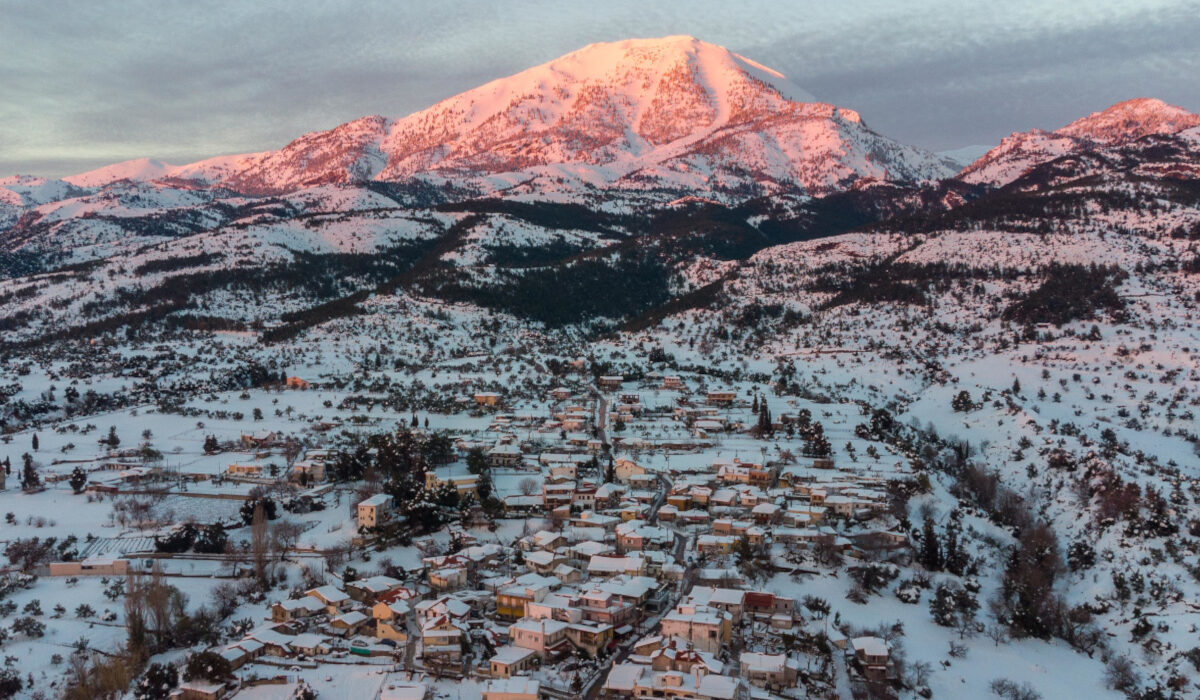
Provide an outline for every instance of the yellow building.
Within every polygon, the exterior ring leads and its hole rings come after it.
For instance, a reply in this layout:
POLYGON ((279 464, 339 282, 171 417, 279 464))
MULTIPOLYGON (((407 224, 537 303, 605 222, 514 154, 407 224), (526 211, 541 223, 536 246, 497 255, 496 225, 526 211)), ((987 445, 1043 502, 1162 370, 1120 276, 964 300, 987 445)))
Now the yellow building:
POLYGON ((478 392, 473 395, 475 403, 482 406, 496 406, 500 403, 501 397, 500 393, 490 392, 478 392))

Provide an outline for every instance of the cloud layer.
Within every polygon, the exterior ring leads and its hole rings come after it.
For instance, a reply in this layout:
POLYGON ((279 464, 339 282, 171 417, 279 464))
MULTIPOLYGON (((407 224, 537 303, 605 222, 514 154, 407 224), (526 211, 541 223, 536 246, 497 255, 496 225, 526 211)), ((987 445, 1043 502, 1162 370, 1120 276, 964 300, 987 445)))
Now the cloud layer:
POLYGON ((588 43, 640 36, 691 34, 729 48, 783 72, 820 99, 857 110, 872 127, 894 138, 937 150, 997 141, 1012 131, 1055 127, 1124 99, 1149 95, 1197 111, 1200 103, 1200 0, 968 3, 857 2, 853 3, 607 0, 603 3, 525 2, 253 2, 170 3, 148 2, 33 3, 0 0, 0 66, 0 175, 18 172, 57 176, 143 155, 180 163, 219 154, 274 149, 301 134, 369 114, 401 116, 492 79, 544 62, 588 43))

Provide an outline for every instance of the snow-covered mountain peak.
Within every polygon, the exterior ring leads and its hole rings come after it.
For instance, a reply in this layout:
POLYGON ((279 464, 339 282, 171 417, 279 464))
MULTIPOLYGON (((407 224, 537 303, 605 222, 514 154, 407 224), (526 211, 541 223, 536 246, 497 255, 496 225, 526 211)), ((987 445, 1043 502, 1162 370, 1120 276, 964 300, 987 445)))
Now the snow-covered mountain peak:
POLYGON ((470 90, 396 122, 382 146, 389 158, 380 179, 402 179, 422 174, 504 176, 503 181, 517 182, 540 176, 578 178, 591 184, 628 186, 653 180, 658 186, 707 188, 746 185, 744 173, 738 185, 726 177, 732 169, 753 171, 752 183, 784 182, 813 191, 828 191, 862 176, 896 179, 919 179, 938 176, 943 167, 931 155, 887 141, 866 129, 857 113, 820 103, 779 73, 726 49, 685 35, 589 45, 560 58, 470 90))
POLYGON ((61 178, 66 182, 76 186, 89 188, 105 186, 113 182, 126 179, 141 181, 152 180, 169 176, 179 167, 170 165, 160 160, 144 157, 113 164, 82 173, 61 178))
POLYGON ((525 192, 547 192, 559 197, 597 188, 682 191, 692 190, 740 199, 786 190, 820 194, 843 190, 860 178, 907 181, 936 179, 953 173, 947 163, 930 153, 894 142, 870 130, 856 112, 819 102, 780 73, 721 47, 687 35, 592 44, 553 60, 461 93, 403 118, 363 117, 329 130, 304 134, 277 151, 216 158, 179 167, 148 158, 125 162, 67 178, 74 185, 99 189, 119 180, 160 181, 179 187, 217 186, 246 194, 279 194, 313 186, 374 180, 397 181, 422 178, 485 194, 497 194, 518 186, 525 192))
POLYGON ((1013 181, 1037 165, 1059 157, 1100 147, 1119 146, 1150 135, 1172 135, 1200 124, 1200 115, 1153 98, 1138 98, 1125 101, 1077 120, 1055 131, 1037 129, 1012 134, 961 172, 958 177, 968 182, 1000 185, 1013 181))
POLYGON ((1063 135, 1107 145, 1131 141, 1152 134, 1172 134, 1200 124, 1200 115, 1153 98, 1136 98, 1116 104, 1108 108, 1077 120, 1055 132, 1063 135))

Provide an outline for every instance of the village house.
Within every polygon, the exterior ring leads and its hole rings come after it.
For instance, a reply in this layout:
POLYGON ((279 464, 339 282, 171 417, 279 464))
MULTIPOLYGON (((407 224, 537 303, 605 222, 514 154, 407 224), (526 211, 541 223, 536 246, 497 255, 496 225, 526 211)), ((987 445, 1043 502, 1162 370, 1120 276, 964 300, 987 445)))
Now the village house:
POLYGON ((293 650, 297 653, 306 655, 310 657, 328 653, 332 648, 328 639, 318 634, 304 633, 295 635, 289 643, 293 650))
POLYGON ((477 392, 473 395, 473 399, 477 405, 492 407, 499 405, 502 397, 499 393, 493 392, 477 392))
POLYGON ((336 635, 343 637, 350 637, 358 634, 359 630, 368 624, 372 618, 360 611, 350 611, 334 618, 330 620, 329 625, 331 632, 336 635))
POLYGON ((868 636, 866 637, 858 637, 850 640, 850 649, 859 668, 864 678, 874 682, 882 682, 887 680, 890 674, 890 650, 886 641, 878 637, 868 636))
POLYGON ((241 434, 240 439, 242 447, 246 449, 257 448, 266 448, 274 446, 277 442, 277 437, 275 432, 268 430, 264 430, 257 433, 251 434, 241 434))
POLYGON ((463 588, 468 583, 468 572, 466 566, 444 566, 429 571, 428 578, 430 586, 436 591, 449 591, 463 588))
POLYGON ((582 622, 569 623, 567 627, 567 635, 568 639, 574 647, 594 657, 603 649, 607 648, 613 640, 614 629, 612 625, 588 621, 582 622))
POLYGON ((425 475, 425 489, 434 491, 444 485, 448 485, 454 488, 460 496, 470 494, 477 497, 476 487, 479 481, 479 475, 470 473, 464 464, 440 467, 427 471, 425 475))
POLYGON ((662 698, 668 700, 733 700, 740 695, 740 685, 737 679, 708 672, 698 665, 693 672, 669 671, 656 671, 645 666, 631 663, 614 664, 603 687, 604 698, 662 698))
POLYGON ((540 682, 523 677, 513 677, 488 680, 484 685, 482 695, 482 700, 539 700, 540 694, 540 682))
POLYGON ((577 607, 585 620, 608 625, 618 628, 635 622, 639 615, 639 609, 635 604, 627 602, 610 592, 598 589, 593 589, 580 596, 576 601, 577 607))
POLYGON ((542 496, 545 507, 549 510, 561 506, 569 506, 572 502, 576 486, 574 482, 562 482, 558 483, 544 482, 543 487, 542 496))
POLYGON ((462 638, 465 631, 461 623, 454 621, 447 615, 438 615, 425 621, 421 626, 423 656, 427 663, 448 665, 460 663, 462 658, 462 638))
POLYGON ((637 554, 625 556, 594 556, 588 561, 587 571, 590 576, 602 578, 620 575, 627 575, 640 576, 646 572, 647 564, 645 558, 637 554))
POLYGON ((493 467, 512 467, 521 464, 523 458, 523 454, 519 446, 511 444, 499 444, 490 449, 486 454, 489 465, 493 467))
POLYGON ((219 654, 229 662, 232 669, 236 670, 251 661, 264 655, 267 648, 262 643, 252 639, 244 639, 238 642, 227 645, 219 654))
POLYGON ((265 472, 263 464, 258 463, 232 463, 227 466, 226 472, 230 477, 253 478, 262 478, 265 472))
POLYGON ((561 564, 567 563, 568 559, 565 555, 562 555, 555 552, 544 550, 537 550, 527 553, 524 558, 525 563, 529 570, 537 574, 549 576, 561 564))
POLYGON ((396 600, 389 602, 378 602, 371 608, 371 614, 376 623, 375 636, 380 639, 388 639, 399 642, 407 642, 408 636, 406 629, 406 623, 411 611, 407 602, 402 600, 396 600))
POLYGON ((313 460, 298 460, 292 464, 292 480, 299 481, 306 479, 311 483, 324 482, 326 474, 325 465, 323 461, 313 460))
POLYGON ((460 598, 444 595, 437 598, 423 600, 415 604, 414 609, 415 614, 422 619, 429 620, 442 616, 446 616, 452 621, 462 623, 471 615, 471 606, 460 598))
POLYGON ((713 464, 717 469, 718 479, 724 483, 747 484, 766 487, 771 483, 771 472, 758 464, 733 461, 713 464))
POLYGON ((392 496, 380 493, 372 496, 360 502, 357 506, 357 521, 360 529, 374 527, 388 520, 392 504, 392 496))
MULTIPOLYGON (((690 643, 679 638, 654 635, 637 641, 633 647, 633 653, 649 660, 649 666, 656 671, 681 671, 687 673, 695 672, 706 673, 721 673, 725 665, 712 654, 694 649, 690 643)), ((638 663, 644 663, 643 659, 638 659, 638 663)))
POLYGON ((376 575, 367 578, 355 580, 345 583, 345 591, 354 600, 363 603, 373 603, 376 599, 393 591, 403 588, 403 582, 390 576, 376 575))
POLYGON ((329 615, 338 615, 352 603, 350 596, 340 589, 332 585, 326 585, 306 591, 306 595, 314 598, 320 601, 326 608, 329 615))
POLYGON ((617 459, 614 463, 614 475, 617 481, 628 484, 633 477, 647 474, 648 470, 644 467, 628 459, 617 459))
POLYGON ((571 645, 567 635, 568 623, 550 618, 537 619, 526 617, 509 626, 509 636, 515 646, 533 650, 545 661, 560 658, 571 651, 571 645))
POLYGON ((526 602, 542 601, 551 590, 550 584, 523 584, 517 583, 499 590, 496 595, 496 613, 499 618, 515 620, 525 616, 526 602))
POLYGON ((664 636, 677 636, 690 642, 697 649, 715 654, 719 652, 722 646, 730 641, 732 632, 732 616, 726 612, 713 607, 684 604, 679 604, 662 619, 661 632, 664 636))
POLYGON ((768 592, 756 591, 747 591, 743 599, 743 611, 749 615, 768 618, 775 615, 793 616, 795 612, 795 599, 790 597, 778 596, 768 592))
POLYGON ((515 494, 511 494, 504 497, 504 508, 506 516, 511 517, 526 516, 543 511, 545 507, 545 503, 541 494, 525 495, 515 494))
POLYGON ((177 689, 179 700, 221 700, 229 694, 225 682, 211 682, 200 679, 193 680, 181 682, 177 689))
POLYGON ((616 527, 616 531, 618 552, 622 553, 632 551, 667 550, 675 545, 675 536, 673 532, 664 528, 649 525, 640 520, 631 520, 623 522, 616 527))
POLYGON ((80 561, 72 562, 55 562, 49 564, 49 576, 125 576, 129 570, 129 561, 125 559, 96 557, 90 557, 80 561))
POLYGON ((492 677, 504 679, 523 674, 538 667, 540 663, 540 658, 535 650, 511 645, 505 645, 496 648, 495 654, 489 661, 489 672, 492 677))
POLYGON ((623 375, 605 375, 598 378, 598 383, 601 388, 611 390, 616 390, 620 389, 625 380, 623 375))
POLYGON ((696 549, 699 553, 710 555, 728 554, 733 552, 741 538, 730 535, 725 536, 708 534, 698 536, 696 542, 696 549))
POLYGON ((297 599, 281 601, 271 605, 272 621, 277 622, 286 622, 311 616, 327 611, 325 603, 317 597, 307 595, 297 599))
POLYGON ((291 376, 286 378, 285 385, 287 389, 302 390, 309 390, 311 383, 297 376, 291 376))
POLYGON ((748 652, 743 652, 739 658, 740 676, 752 685, 769 690, 782 690, 796 686, 799 673, 799 665, 797 661, 790 659, 784 654, 768 654, 748 652))
POLYGON ((730 390, 710 390, 706 392, 706 401, 709 405, 722 406, 731 405, 736 399, 736 391, 730 390))
POLYGON ((248 632, 246 638, 256 641, 264 646, 265 654, 282 657, 290 657, 295 653, 290 643, 295 639, 295 635, 282 633, 278 628, 287 629, 283 625, 275 624, 266 624, 248 632))
POLYGON ((687 597, 686 602, 695 605, 703 605, 719 609, 730 614, 733 625, 739 624, 742 618, 747 592, 741 589, 707 586, 695 586, 687 597))
POLYGON ((563 594, 555 593, 549 595, 541 601, 533 601, 526 603, 526 618, 534 620, 541 619, 552 619, 568 623, 582 621, 583 617, 579 608, 575 606, 573 594, 563 594))

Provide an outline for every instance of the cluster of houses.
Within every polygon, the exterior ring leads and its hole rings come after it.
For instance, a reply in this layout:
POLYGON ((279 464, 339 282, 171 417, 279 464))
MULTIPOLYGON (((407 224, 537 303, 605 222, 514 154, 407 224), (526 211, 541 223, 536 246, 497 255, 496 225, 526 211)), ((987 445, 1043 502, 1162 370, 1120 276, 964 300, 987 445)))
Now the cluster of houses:
MULTIPOLYGON (((594 423, 601 411, 564 386, 549 392, 555 406, 544 415, 505 413, 502 394, 477 392, 467 401, 493 410, 488 443, 459 440, 459 450, 482 446, 492 468, 538 474, 531 487, 501 494, 508 517, 538 516, 547 524, 510 544, 479 544, 465 530, 456 532, 454 552, 415 542, 424 554, 421 580, 404 582, 384 575, 317 587, 294 599, 274 603, 269 621, 220 651, 235 667, 265 657, 319 659, 341 654, 415 659, 423 670, 485 679, 483 697, 493 700, 530 700, 552 696, 557 670, 580 659, 605 659, 620 651, 620 660, 594 679, 605 698, 743 699, 753 695, 796 688, 805 675, 801 660, 779 641, 800 632, 817 634, 792 598, 748 587, 732 556, 746 546, 765 551, 776 570, 786 570, 789 558, 808 547, 827 546, 852 557, 884 556, 904 550, 908 540, 888 519, 888 471, 839 470, 830 458, 768 463, 732 458, 677 460, 667 469, 641 465, 610 431, 614 421, 648 420, 640 395, 627 390, 624 376, 600 376, 599 389, 610 393, 608 438, 618 448, 611 454, 594 423), (521 433, 557 436, 555 440, 521 441, 521 433)), ((704 391, 702 406, 683 399, 657 417, 684 424, 694 440, 745 425, 731 421, 729 407, 740 405, 737 391, 717 389, 704 391)), ((892 677, 887 643, 875 637, 846 638, 837 630, 818 631, 843 652, 855 677, 885 682, 892 677)), ((461 494, 475 493, 480 477, 458 461, 428 470, 425 488, 454 487, 461 494)), ((355 519, 362 532, 394 518, 392 497, 380 493, 355 504, 355 519)), ((322 481, 328 452, 312 450, 292 465, 292 475, 322 481)), ((678 376, 662 376, 660 387, 687 395, 687 384, 678 376)), ((256 477, 249 467, 239 476, 256 477)))

